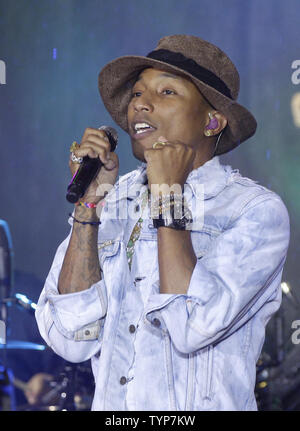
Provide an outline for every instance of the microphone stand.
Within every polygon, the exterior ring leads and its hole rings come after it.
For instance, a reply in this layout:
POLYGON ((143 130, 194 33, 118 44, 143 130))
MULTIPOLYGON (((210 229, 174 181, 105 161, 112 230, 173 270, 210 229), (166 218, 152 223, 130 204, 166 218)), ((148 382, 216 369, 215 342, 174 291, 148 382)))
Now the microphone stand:
POLYGON ((0 339, 0 343, 4 345, 4 348, 0 350, 2 350, 2 366, 0 363, 0 411, 9 411, 16 410, 15 393, 13 383, 13 372, 7 366, 7 350, 6 346, 7 330, 8 314, 7 305, 5 301, 1 301, 0 305, 1 309, 0 316, 1 314, 0 339))

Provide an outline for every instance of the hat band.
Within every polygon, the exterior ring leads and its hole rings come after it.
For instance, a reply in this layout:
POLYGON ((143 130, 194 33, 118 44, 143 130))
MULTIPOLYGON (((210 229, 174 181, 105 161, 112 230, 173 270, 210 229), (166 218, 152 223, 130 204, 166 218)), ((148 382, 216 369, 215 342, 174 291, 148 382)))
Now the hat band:
POLYGON ((189 73, 206 84, 210 86, 228 98, 233 99, 230 91, 226 84, 217 76, 212 72, 196 63, 193 59, 187 57, 180 53, 173 52, 165 49, 160 49, 150 52, 147 56, 147 58, 153 58, 151 59, 162 61, 169 64, 177 67, 189 73))

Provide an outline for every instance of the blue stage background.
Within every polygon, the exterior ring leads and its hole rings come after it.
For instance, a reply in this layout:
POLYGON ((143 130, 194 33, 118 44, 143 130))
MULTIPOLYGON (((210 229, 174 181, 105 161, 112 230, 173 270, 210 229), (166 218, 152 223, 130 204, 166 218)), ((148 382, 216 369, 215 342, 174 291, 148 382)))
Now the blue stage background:
MULTIPOLYGON (((172 34, 193 34, 216 44, 230 56, 240 72, 241 86, 239 101, 250 109, 257 118, 258 128, 255 136, 235 150, 221 157, 221 162, 239 169, 242 174, 258 181, 281 196, 289 211, 291 223, 291 242, 282 280, 288 282, 296 297, 300 298, 299 287, 300 200, 299 195, 300 173, 299 165, 300 147, 300 74, 291 65, 298 59, 300 71, 300 5, 298 0, 225 0, 110 0, 0 0, 0 59, 5 67, 5 78, 0 76, 0 218, 8 221, 12 234, 15 256, 14 266, 19 275, 15 287, 37 300, 57 247, 69 232, 68 215, 72 208, 65 200, 66 186, 70 178, 68 167, 69 147, 73 140, 80 140, 86 126, 98 127, 103 124, 115 126, 119 134, 117 153, 120 159, 120 175, 135 168, 138 162, 132 156, 129 138, 120 128, 116 127, 100 100, 97 87, 98 72, 108 61, 126 54, 146 54, 154 48, 161 37, 172 34), (35 280, 31 287, 28 281, 30 275, 35 280), (22 285, 22 273, 27 281, 22 285)), ((293 348, 290 337, 292 321, 300 318, 300 309, 283 299, 285 344, 287 351, 293 348)))

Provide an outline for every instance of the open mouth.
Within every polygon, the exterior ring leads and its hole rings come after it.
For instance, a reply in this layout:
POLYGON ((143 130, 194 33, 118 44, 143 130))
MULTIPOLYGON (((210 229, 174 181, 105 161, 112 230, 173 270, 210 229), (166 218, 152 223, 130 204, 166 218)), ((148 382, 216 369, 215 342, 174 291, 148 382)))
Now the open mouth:
POLYGON ((132 128, 134 135, 133 135, 135 138, 145 136, 157 130, 156 129, 156 128, 148 123, 146 122, 138 122, 133 124, 132 128))

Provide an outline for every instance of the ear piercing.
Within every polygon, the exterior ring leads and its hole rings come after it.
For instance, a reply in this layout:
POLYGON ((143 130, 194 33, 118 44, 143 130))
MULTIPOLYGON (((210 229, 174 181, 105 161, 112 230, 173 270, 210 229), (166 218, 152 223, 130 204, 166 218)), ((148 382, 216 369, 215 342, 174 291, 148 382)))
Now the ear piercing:
POLYGON ((209 111, 208 115, 210 119, 210 120, 209 124, 205 127, 204 135, 207 136, 212 136, 213 134, 213 130, 217 128, 219 124, 217 118, 215 118, 209 111))

